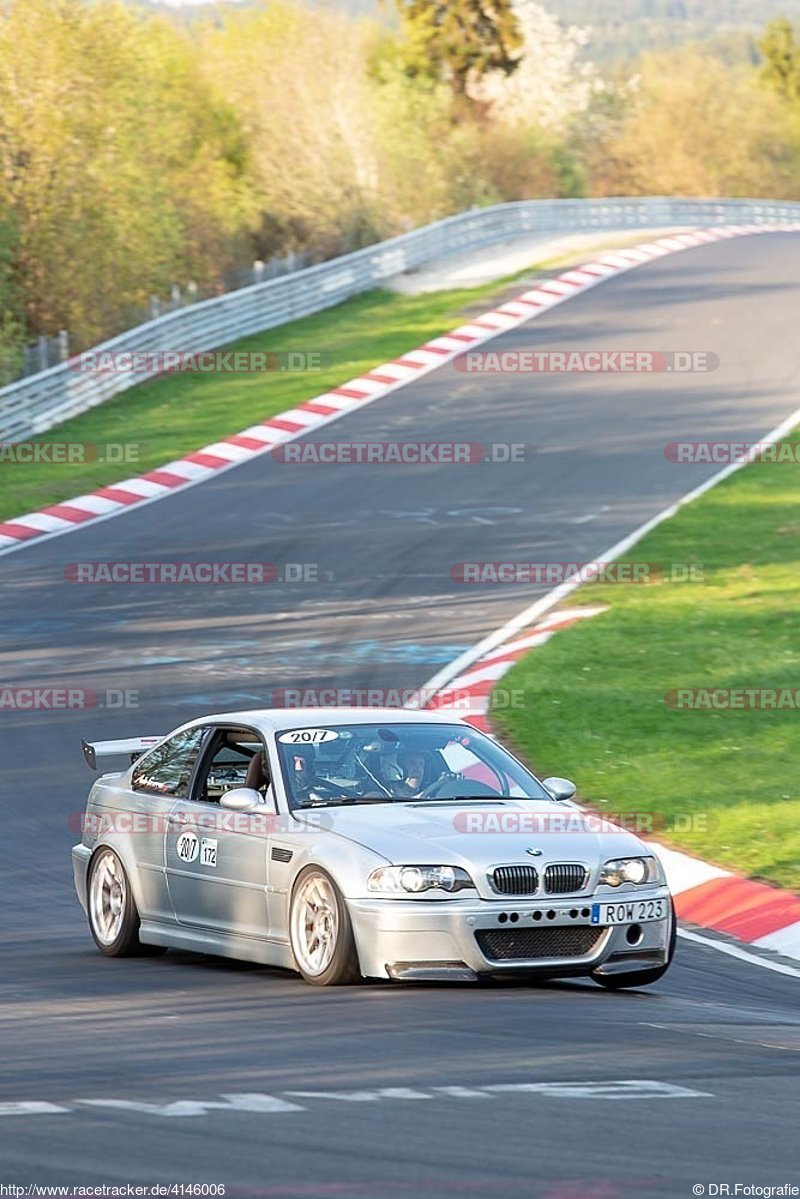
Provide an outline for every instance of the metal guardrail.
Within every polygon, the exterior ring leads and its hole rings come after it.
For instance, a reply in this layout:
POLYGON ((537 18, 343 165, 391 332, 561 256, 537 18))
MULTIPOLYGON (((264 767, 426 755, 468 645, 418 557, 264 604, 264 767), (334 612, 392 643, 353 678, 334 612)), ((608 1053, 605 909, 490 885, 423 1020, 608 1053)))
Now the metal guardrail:
MULTIPOLYGON (((523 235, 732 224, 775 224, 800 220, 800 203, 751 200, 707 200, 648 197, 640 198, 518 201, 466 212, 336 259, 172 311, 94 347, 95 353, 161 353, 177 350, 187 354, 205 352, 322 310, 375 287, 391 277, 436 258, 442 258, 523 235)), ((159 372, 82 373, 65 363, 0 389, 0 442, 12 442, 35 436, 110 399, 159 372)))

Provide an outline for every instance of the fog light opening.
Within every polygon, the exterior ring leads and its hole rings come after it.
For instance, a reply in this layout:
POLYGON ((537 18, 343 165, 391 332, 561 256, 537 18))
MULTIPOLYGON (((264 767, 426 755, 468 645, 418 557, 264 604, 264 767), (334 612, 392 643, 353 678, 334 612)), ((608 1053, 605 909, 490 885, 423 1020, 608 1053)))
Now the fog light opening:
POLYGON ((640 944, 643 938, 643 930, 641 924, 632 924, 627 928, 626 935, 626 939, 629 944, 633 946, 640 944))

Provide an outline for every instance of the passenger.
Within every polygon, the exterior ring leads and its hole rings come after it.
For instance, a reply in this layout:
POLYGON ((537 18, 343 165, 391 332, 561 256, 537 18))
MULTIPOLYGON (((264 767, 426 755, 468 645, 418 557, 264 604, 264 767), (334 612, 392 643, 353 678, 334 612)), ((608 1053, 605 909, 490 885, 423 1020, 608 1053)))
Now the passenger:
POLYGON ((289 766, 291 787, 295 801, 301 801, 311 797, 314 786, 318 781, 314 773, 315 757, 314 751, 310 746, 298 745, 291 748, 289 759, 289 766))
POLYGON ((254 754, 249 763, 244 786, 258 791, 263 795, 270 782, 265 751, 261 750, 254 754))

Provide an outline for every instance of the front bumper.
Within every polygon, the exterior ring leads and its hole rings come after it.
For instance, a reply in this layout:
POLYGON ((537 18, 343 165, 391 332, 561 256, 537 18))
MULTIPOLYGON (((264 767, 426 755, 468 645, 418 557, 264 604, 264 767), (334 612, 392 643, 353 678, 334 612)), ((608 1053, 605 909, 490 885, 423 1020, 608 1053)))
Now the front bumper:
POLYGON ((481 974, 523 972, 552 977, 619 973, 659 967, 667 964, 672 920, 669 892, 666 887, 649 887, 636 891, 636 900, 666 899, 667 917, 634 925, 601 926, 591 924, 591 904, 615 898, 609 894, 514 902, 513 896, 497 902, 473 899, 430 900, 360 899, 347 901, 363 973, 366 977, 405 979, 473 978, 481 974), (534 956, 505 957, 510 945, 515 954, 529 945, 534 956))

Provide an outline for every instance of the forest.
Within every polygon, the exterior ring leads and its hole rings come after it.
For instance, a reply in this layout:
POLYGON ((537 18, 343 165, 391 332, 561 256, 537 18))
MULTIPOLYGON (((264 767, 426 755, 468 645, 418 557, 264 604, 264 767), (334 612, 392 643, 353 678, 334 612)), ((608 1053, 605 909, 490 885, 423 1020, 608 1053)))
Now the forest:
MULTIPOLYGON (((139 321, 152 296, 168 297, 176 284, 185 296, 215 295, 242 266, 294 251, 318 261, 475 205, 546 196, 658 194, 800 197, 800 42, 790 20, 775 18, 756 35, 757 61, 729 61, 692 45, 644 53, 632 65, 608 67, 592 60, 589 34, 579 25, 565 27, 556 16, 567 8, 581 16, 579 0, 554 2, 552 11, 531 0, 392 0, 392 20, 291 0, 174 15, 108 0, 10 0, 0 10, 0 370, 12 378, 25 343, 67 329, 73 352, 139 321)), ((772 7, 719 0, 714 7, 732 11, 772 7)), ((681 0, 689 19, 712 6, 681 0)), ((619 1, 602 6, 606 17, 629 6, 619 1)), ((657 14, 675 4, 638 2, 657 14)))

